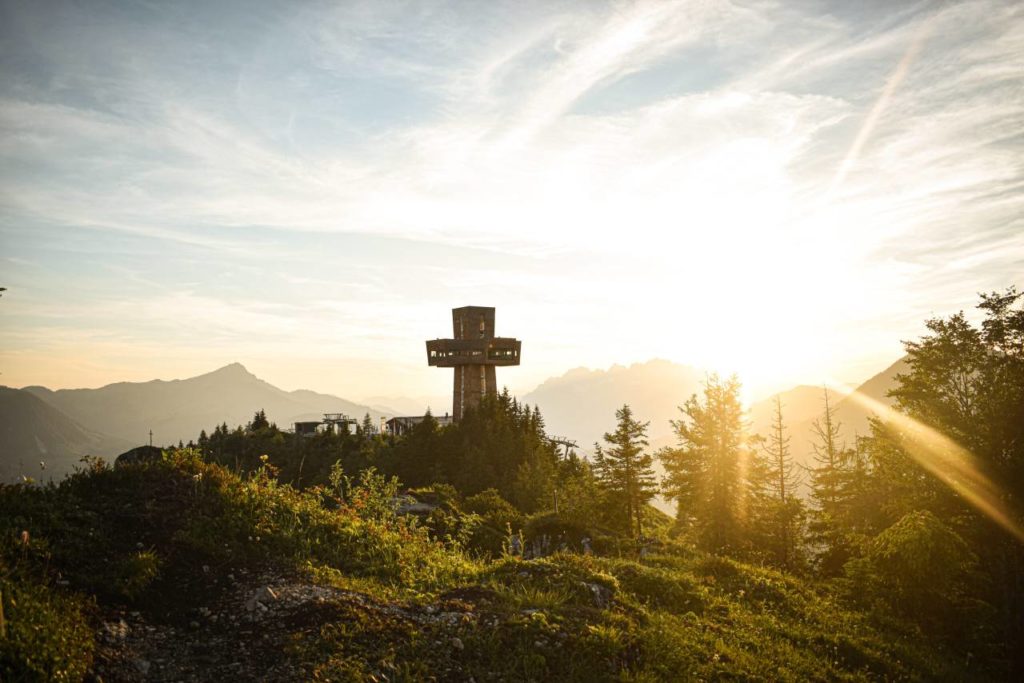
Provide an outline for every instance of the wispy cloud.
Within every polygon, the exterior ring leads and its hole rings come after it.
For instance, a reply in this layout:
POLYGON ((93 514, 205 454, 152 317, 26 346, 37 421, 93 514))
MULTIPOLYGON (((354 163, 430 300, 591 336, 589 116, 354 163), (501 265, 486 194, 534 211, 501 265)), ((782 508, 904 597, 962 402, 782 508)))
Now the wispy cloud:
MULTIPOLYGON (((748 373, 767 363, 777 375, 812 375, 840 364, 887 360, 924 314, 964 306, 976 289, 1001 286, 1023 269, 1024 14, 1010 2, 921 4, 877 11, 840 4, 824 12, 786 3, 677 2, 487 4, 469 13, 459 4, 347 3, 331 8, 261 6, 244 20, 220 8, 154 9, 148 18, 112 9, 84 28, 77 8, 12 10, 5 57, 14 75, 0 90, 0 240, 7 253, 52 267, 11 271, 23 287, 63 275, 54 249, 77 250, 116 269, 128 239, 161 245, 155 268, 179 269, 187 286, 178 291, 165 273, 133 293, 93 272, 97 290, 123 299, 117 312, 75 298, 65 329, 103 326, 139 343, 169 333, 160 316, 181 316, 189 333, 211 329, 209 344, 241 344, 268 357, 292 344, 328 353, 333 340, 346 340, 337 353, 376 359, 404 352, 407 334, 431 333, 429 303, 495 302, 523 320, 521 335, 539 343, 538 374, 579 362, 602 363, 659 355, 713 365, 743 354, 748 373), (609 309, 651 321, 644 339, 607 327, 609 309), (582 350, 545 336, 566 325, 603 344, 582 350), (749 349, 752 330, 787 329, 777 343, 749 349), (462 258, 430 269, 436 245, 452 249, 462 258)), ((32 347, 30 311, 22 311, 23 330, 0 338, 0 349, 32 347)))

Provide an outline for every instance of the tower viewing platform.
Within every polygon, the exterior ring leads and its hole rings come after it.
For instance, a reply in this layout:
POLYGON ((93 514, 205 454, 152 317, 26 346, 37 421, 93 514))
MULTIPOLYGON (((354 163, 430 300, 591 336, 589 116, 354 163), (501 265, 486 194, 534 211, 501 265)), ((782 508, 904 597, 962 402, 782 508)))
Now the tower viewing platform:
POLYGON ((495 367, 500 366, 515 366, 520 364, 521 342, 514 338, 495 337, 495 307, 466 306, 452 310, 453 324, 453 338, 426 341, 428 365, 434 367, 450 367, 454 369, 453 399, 453 416, 456 421, 460 419, 467 408, 478 405, 485 394, 497 394, 495 367))

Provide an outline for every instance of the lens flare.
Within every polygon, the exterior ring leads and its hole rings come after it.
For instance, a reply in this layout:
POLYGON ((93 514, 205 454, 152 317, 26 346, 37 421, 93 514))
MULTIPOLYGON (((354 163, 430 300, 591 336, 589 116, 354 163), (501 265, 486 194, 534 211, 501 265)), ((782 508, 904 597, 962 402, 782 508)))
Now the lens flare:
POLYGON ((886 424, 898 432, 905 451, 924 469, 958 494, 973 507, 996 523, 1020 541, 1024 542, 1024 530, 1018 521, 1021 517, 1005 503, 1005 499, 999 486, 985 475, 979 460, 967 450, 945 435, 913 418, 881 402, 850 389, 841 383, 829 382, 838 389, 849 392, 849 397, 872 412, 886 424))

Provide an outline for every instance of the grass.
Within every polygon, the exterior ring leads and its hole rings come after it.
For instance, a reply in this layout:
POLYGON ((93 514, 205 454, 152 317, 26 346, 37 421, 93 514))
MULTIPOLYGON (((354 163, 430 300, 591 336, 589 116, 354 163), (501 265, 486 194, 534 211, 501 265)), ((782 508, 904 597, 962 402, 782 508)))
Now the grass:
POLYGON ((855 611, 828 587, 676 545, 641 561, 567 553, 530 561, 509 557, 483 561, 435 540, 414 523, 381 512, 386 488, 370 480, 343 501, 326 488, 301 492, 276 484, 269 469, 244 480, 185 451, 155 463, 113 469, 94 467, 52 487, 0 487, 0 579, 8 632, 0 659, 0 681, 82 680, 92 668, 97 615, 110 607, 133 607, 156 619, 181 620, 228 582, 209 581, 245 570, 254 574, 267 568, 366 595, 366 601, 339 601, 319 606, 306 617, 316 627, 294 630, 285 652, 309 680, 501 680, 505 681, 828 680, 892 680, 985 679, 993 672, 967 670, 945 650, 930 644, 911 628, 855 611))

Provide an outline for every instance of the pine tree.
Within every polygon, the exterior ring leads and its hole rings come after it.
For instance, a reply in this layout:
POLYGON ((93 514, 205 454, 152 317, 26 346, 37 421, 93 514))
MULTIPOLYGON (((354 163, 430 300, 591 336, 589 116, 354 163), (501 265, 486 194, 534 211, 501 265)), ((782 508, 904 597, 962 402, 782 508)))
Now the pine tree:
POLYGON ((646 433, 649 423, 641 423, 634 419, 632 411, 627 404, 620 409, 616 411, 617 427, 615 432, 604 434, 605 447, 595 444, 596 455, 594 468, 599 481, 610 498, 624 506, 626 527, 634 538, 642 538, 642 527, 643 509, 658 490, 652 466, 654 458, 643 450, 648 444, 646 433))
POLYGON ((268 428, 270 424, 263 409, 256 412, 252 420, 248 426, 248 431, 254 432, 263 429, 268 428))
POLYGON ((740 385, 738 379, 732 377, 722 383, 716 375, 711 375, 705 385, 703 402, 695 393, 680 409, 685 419, 671 421, 679 447, 661 450, 658 455, 666 470, 665 494, 677 502, 677 523, 694 531, 701 546, 716 551, 737 550, 746 545, 748 520, 746 513, 748 501, 747 478, 741 471, 741 462, 750 462, 744 429, 743 412, 739 395, 740 385))
POLYGON ((844 527, 848 478, 846 470, 850 455, 841 439, 841 423, 836 420, 835 411, 827 388, 823 390, 824 413, 811 424, 816 440, 812 445, 814 453, 814 465, 809 469, 811 481, 812 517, 809 528, 811 542, 815 546, 819 570, 826 575, 836 575, 842 572, 843 566, 850 557, 849 539, 844 527))
POLYGON ((749 477, 756 489, 752 494, 758 497, 762 547, 767 550, 774 564, 787 570, 796 570, 801 564, 801 553, 804 512, 803 504, 796 494, 797 488, 800 484, 800 476, 792 457, 789 445, 791 438, 787 435, 783 417, 781 399, 776 395, 774 416, 768 438, 762 441, 762 450, 758 464, 759 476, 749 477))
POLYGON ((373 420, 368 412, 365 414, 359 429, 360 436, 365 440, 369 439, 374 435, 375 431, 373 420))
POLYGON ((929 333, 916 341, 905 342, 907 371, 896 376, 896 386, 889 394, 896 402, 895 408, 910 420, 874 420, 863 444, 868 454, 871 484, 884 525, 892 525, 905 510, 928 510, 942 523, 955 527, 979 559, 978 566, 983 579, 976 597, 994 607, 1012 678, 1024 680, 1024 620, 1024 541, 1024 394, 1024 294, 1012 286, 1001 293, 982 294, 978 307, 985 317, 977 327, 962 313, 925 322, 929 333))

